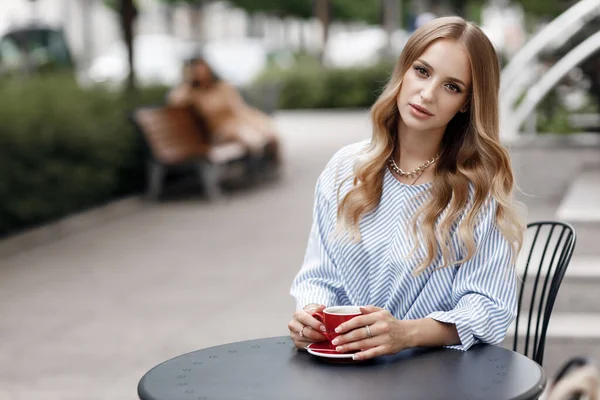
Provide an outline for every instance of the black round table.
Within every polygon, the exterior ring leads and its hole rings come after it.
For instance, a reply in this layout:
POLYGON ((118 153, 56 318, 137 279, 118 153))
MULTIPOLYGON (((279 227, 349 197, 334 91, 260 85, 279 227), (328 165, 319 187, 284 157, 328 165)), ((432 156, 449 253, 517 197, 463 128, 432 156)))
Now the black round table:
POLYGON ((409 349, 397 354, 360 362, 332 362, 295 349, 290 337, 275 337, 228 344, 196 351, 173 358, 153 368, 143 376, 138 385, 138 394, 141 400, 231 400, 360 399, 415 399, 431 400, 474 399, 481 400, 537 399, 543 391, 546 381, 544 371, 537 363, 518 353, 494 345, 477 345, 465 352, 448 349, 409 349))

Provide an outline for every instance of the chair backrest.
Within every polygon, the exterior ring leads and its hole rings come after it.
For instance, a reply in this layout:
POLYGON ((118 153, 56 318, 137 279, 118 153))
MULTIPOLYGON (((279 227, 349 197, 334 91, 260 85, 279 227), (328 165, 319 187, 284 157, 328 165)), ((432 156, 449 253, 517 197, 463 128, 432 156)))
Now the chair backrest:
POLYGON ((165 106, 163 107, 143 107, 135 110, 132 117, 134 122, 144 137, 154 159, 162 164, 177 164, 205 156, 209 150, 208 139, 191 107, 165 106))
POLYGON ((518 310, 515 326, 513 350, 521 353, 542 365, 545 347, 546 333, 557 294, 574 250, 576 241, 576 234, 574 228, 567 223, 551 221, 528 223, 527 235, 517 265, 520 281, 518 300, 518 310), (521 329, 526 332, 523 339, 519 341, 519 326, 524 324, 521 329), (523 313, 528 318, 523 318, 523 313))

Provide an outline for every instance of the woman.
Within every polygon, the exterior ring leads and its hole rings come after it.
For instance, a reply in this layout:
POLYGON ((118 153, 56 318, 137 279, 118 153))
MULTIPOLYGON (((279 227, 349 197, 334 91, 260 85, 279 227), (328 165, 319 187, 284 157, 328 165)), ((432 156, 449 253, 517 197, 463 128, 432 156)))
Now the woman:
POLYGON ((204 59, 200 58, 194 58, 188 62, 184 68, 184 82, 172 90, 168 97, 168 103, 174 105, 191 105, 203 119, 216 142, 239 141, 246 145, 249 151, 258 157, 267 156, 273 164, 279 165, 281 160, 279 149, 279 143, 274 125, 270 118, 258 110, 247 105, 234 87, 225 81, 218 79, 204 59))
POLYGON ((514 263, 522 243, 525 226, 512 195, 514 183, 508 153, 499 143, 498 119, 499 62, 493 45, 477 26, 458 17, 446 17, 431 21, 417 30, 406 44, 387 87, 372 108, 373 135, 371 140, 347 146, 333 156, 317 182, 313 222, 304 263, 290 288, 299 308, 288 325, 292 339, 299 348, 324 339, 320 332, 324 327, 310 313, 334 305, 360 305, 363 314, 339 326, 340 335, 334 343, 341 352, 360 350, 353 358, 360 359, 395 353, 409 347, 448 346, 464 350, 479 342, 500 343, 516 314, 516 281, 514 263))

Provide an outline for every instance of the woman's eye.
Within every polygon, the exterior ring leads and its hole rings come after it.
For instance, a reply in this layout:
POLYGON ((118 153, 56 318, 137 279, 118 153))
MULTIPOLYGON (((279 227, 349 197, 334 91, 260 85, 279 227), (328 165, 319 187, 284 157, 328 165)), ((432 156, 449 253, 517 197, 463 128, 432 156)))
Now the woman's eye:
POLYGON ((448 84, 447 86, 451 91, 456 92, 460 92, 460 88, 457 86, 453 84, 448 84))
POLYGON ((428 76, 428 73, 426 69, 418 66, 414 68, 415 69, 419 75, 426 76, 428 76))

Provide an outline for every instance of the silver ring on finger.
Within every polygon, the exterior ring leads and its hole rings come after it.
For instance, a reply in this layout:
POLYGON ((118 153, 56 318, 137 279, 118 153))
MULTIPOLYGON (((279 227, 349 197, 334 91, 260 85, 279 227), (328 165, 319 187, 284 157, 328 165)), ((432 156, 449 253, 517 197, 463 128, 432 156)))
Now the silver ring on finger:
POLYGON ((366 325, 365 327, 367 332, 367 336, 368 338, 372 338, 372 335, 371 330, 369 325, 366 325))
POLYGON ((303 330, 303 329, 307 326, 303 325, 299 332, 299 336, 302 337, 304 337, 303 330))

